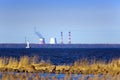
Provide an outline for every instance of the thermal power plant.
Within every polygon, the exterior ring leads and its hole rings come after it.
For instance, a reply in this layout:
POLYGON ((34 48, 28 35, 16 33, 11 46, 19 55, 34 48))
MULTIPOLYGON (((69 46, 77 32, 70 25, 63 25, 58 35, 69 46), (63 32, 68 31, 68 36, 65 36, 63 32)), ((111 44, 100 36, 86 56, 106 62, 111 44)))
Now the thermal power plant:
POLYGON ((40 40, 39 44, 45 44, 45 38, 41 38, 38 40, 40 40))
POLYGON ((71 32, 68 32, 68 44, 71 44, 71 32))
POLYGON ((61 32, 60 44, 63 44, 63 32, 61 32))
MULTIPOLYGON (((34 27, 34 31, 37 36, 38 36, 39 40, 39 44, 46 44, 45 41, 45 39, 42 35, 42 34, 37 31, 36 32, 36 27, 34 27)), ((49 44, 57 44, 57 41, 55 37, 51 37, 50 40, 49 44)), ((68 35, 68 43, 66 44, 71 44, 71 32, 69 30, 68 35)), ((64 43, 63 38, 63 32, 61 32, 60 37, 60 43, 58 44, 63 44, 64 43)))
POLYGON ((50 39, 50 44, 57 44, 57 42, 56 38, 52 37, 50 39))
POLYGON ((35 34, 38 36, 40 42, 38 43, 41 44, 45 44, 45 38, 43 38, 43 37, 40 33, 36 31, 36 26, 34 29, 35 34))

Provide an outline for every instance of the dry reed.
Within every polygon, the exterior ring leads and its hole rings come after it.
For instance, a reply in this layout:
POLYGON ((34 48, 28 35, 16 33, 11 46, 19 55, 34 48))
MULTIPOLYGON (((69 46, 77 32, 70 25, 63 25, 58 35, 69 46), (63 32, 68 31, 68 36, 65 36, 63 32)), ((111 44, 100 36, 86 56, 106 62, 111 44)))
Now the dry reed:
POLYGON ((115 59, 108 63, 106 63, 103 61, 95 61, 94 59, 92 63, 89 63, 88 59, 84 59, 76 61, 75 61, 73 65, 52 65, 50 61, 51 60, 46 61, 42 60, 38 61, 39 60, 37 56, 30 57, 26 56, 22 56, 19 60, 15 58, 11 57, 9 58, 5 57, 1 57, 0 60, 0 71, 3 72, 9 71, 18 72, 38 72, 53 73, 62 73, 66 74, 64 73, 73 74, 90 74, 99 75, 97 74, 105 75, 109 75, 113 77, 119 75, 120 73, 120 59, 115 59))

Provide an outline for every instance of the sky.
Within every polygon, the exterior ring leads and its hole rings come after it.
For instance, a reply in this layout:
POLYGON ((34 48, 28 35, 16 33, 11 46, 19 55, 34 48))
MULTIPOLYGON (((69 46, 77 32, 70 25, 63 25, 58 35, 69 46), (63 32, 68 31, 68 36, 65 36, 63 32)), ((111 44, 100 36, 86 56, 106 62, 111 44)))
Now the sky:
POLYGON ((57 39, 57 43, 60 43, 60 33, 63 32, 63 36, 64 43, 68 43, 68 32, 71 31, 71 39, 72 43, 85 43, 89 44, 94 43, 105 43, 105 44, 109 43, 111 44, 116 43, 120 43, 120 0, 0 0, 0 43, 24 43, 25 39, 30 42, 33 43, 38 43, 39 41, 39 37, 35 34, 34 29, 36 26, 36 31, 40 33, 45 39, 48 44, 51 37, 55 37, 57 39))

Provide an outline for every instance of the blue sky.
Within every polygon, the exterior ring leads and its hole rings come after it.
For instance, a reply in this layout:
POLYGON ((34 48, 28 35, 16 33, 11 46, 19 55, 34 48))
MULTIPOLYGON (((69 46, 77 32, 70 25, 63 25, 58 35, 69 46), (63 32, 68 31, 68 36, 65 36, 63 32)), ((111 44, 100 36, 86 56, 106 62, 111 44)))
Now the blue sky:
POLYGON ((36 30, 46 39, 46 43, 50 43, 49 42, 50 37, 56 37, 59 44, 60 40, 60 33, 62 30, 64 37, 64 43, 67 43, 68 39, 68 32, 71 31, 72 39, 72 43, 120 43, 120 1, 118 0, 0 0, 0 43, 21 43, 25 42, 25 36, 30 42, 34 43, 38 43, 39 42, 39 38, 35 35, 34 31, 34 27, 36 27, 36 30))

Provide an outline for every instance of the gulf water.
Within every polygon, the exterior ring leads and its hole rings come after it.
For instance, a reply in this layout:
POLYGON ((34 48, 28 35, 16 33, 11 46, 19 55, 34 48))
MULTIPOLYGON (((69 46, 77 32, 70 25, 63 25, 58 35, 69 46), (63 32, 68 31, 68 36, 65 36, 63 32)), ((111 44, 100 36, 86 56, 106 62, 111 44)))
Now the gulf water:
POLYGON ((28 48, 30 49, 22 48, 0 48, 0 57, 14 57, 19 59, 22 56, 38 56, 39 58, 39 59, 43 60, 47 61, 45 60, 50 60, 52 64, 58 65, 63 64, 71 64, 78 60, 82 59, 86 59, 90 60, 93 59, 105 61, 107 62, 113 60, 111 59, 115 59, 120 58, 120 48, 28 48))

